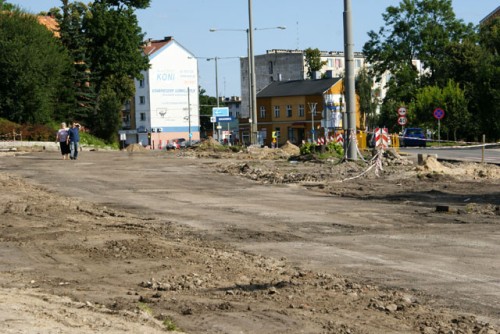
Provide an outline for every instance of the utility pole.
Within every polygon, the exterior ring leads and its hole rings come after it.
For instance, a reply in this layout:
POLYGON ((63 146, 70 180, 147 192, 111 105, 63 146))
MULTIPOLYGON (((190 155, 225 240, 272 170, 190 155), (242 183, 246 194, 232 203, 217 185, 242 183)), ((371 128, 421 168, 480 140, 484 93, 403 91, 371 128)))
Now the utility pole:
MULTIPOLYGON (((216 90, 216 105, 218 109, 220 107, 219 103, 220 97, 219 99, 218 84, 218 58, 216 57, 214 57, 215 65, 215 72, 216 90)), ((217 128, 218 130, 217 134, 217 138, 218 142, 221 142, 220 137, 220 123, 217 123, 217 128)), ((213 135, 215 132, 215 122, 211 124, 213 124, 213 135)))
POLYGON ((191 119, 190 94, 190 87, 188 87, 187 90, 188 96, 187 94, 188 100, 188 139, 189 137, 188 141, 190 147, 192 143, 191 123, 191 119))
POLYGON ((248 0, 249 27, 248 30, 249 56, 250 67, 251 73, 249 73, 250 77, 251 87, 250 85, 251 106, 251 116, 252 120, 251 127, 251 144, 258 144, 258 135, 257 112, 256 84, 255 63, 253 45, 253 37, 252 14, 252 0, 248 0))
POLYGON ((344 0, 344 52, 346 73, 345 77, 346 83, 346 97, 347 119, 347 132, 345 135, 346 138, 344 147, 348 160, 357 160, 356 126, 356 115, 355 92, 354 62, 353 43, 352 19, 351 8, 351 0, 344 0))

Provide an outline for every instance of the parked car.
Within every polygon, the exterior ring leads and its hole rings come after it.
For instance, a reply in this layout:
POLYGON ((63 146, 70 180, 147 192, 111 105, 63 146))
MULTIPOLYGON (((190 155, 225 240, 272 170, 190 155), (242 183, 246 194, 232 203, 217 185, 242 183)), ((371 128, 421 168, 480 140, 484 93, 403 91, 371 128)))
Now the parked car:
POLYGON ((400 139, 400 146, 403 147, 417 146, 418 147, 426 147, 426 138, 424 132, 421 128, 405 128, 402 135, 400 139))
POLYGON ((169 140, 166 147, 167 150, 172 149, 176 149, 185 148, 187 143, 185 138, 177 138, 175 139, 169 140))

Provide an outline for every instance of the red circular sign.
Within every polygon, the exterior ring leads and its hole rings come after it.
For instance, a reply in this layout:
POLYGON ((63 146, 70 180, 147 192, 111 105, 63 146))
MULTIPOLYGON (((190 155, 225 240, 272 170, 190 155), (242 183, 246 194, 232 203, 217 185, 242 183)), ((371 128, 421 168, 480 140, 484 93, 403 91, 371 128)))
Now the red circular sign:
POLYGON ((402 116, 406 116, 407 110, 405 107, 400 107, 397 112, 398 114, 398 115, 402 116))
POLYGON ((400 116, 397 121, 399 125, 404 126, 407 122, 407 118, 404 116, 400 116))
POLYGON ((445 115, 445 114, 444 110, 440 108, 436 108, 433 113, 433 115, 436 119, 441 120, 445 115))

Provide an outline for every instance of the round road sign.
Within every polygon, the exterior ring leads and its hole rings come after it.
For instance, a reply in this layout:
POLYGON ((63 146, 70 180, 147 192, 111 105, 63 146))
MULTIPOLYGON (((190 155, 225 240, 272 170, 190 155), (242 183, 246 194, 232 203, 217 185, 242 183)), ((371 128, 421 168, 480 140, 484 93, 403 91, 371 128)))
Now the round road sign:
POLYGON ((407 122, 407 118, 404 116, 400 116, 397 121, 399 125, 404 126, 407 122))
POLYGON ((436 108, 433 113, 433 115, 437 120, 441 120, 445 115, 445 114, 444 110, 440 108, 436 108))
POLYGON ((407 110, 405 107, 400 107, 397 111, 398 115, 402 116, 406 116, 407 110))

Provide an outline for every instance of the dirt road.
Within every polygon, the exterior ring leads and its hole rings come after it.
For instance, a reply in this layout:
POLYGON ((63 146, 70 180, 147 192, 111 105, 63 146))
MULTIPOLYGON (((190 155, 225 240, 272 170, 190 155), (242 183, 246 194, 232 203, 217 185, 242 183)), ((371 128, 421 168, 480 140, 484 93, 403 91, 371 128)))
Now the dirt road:
MULTIPOLYGON (((343 183, 337 181, 348 173, 355 174, 364 167, 300 163, 210 156, 205 158, 167 153, 135 152, 84 152, 79 161, 62 161, 55 151, 0 157, 2 235, 0 240, 2 297, 13 302, 12 289, 19 289, 17 295, 52 301, 49 305, 69 305, 72 322, 63 322, 64 316, 49 316, 55 323, 44 322, 50 328, 65 326, 75 332, 93 330, 78 311, 96 314, 103 319, 98 328, 117 332, 128 323, 156 330, 178 328, 190 333, 414 333, 497 333, 500 325, 500 215, 499 169, 476 169, 471 175, 451 173, 415 173, 413 166, 386 168, 381 177, 362 177, 343 183), (309 175, 310 181, 291 183, 276 182, 299 175, 309 175), (451 207, 447 212, 436 212, 436 205, 451 207)), ((17 321, 12 321, 9 328, 0 324, 0 330, 16 329, 17 321)), ((0 312, 0 320, 7 304, 3 302, 0 312)))

